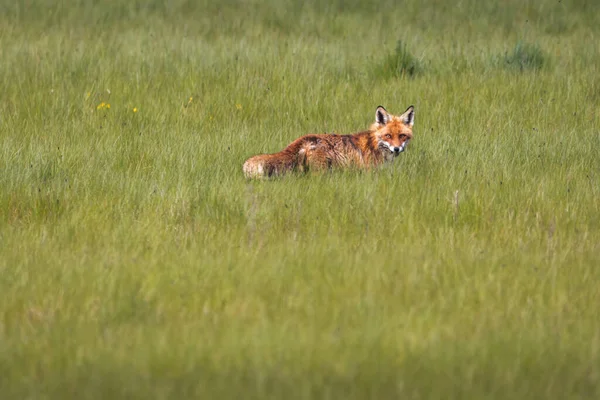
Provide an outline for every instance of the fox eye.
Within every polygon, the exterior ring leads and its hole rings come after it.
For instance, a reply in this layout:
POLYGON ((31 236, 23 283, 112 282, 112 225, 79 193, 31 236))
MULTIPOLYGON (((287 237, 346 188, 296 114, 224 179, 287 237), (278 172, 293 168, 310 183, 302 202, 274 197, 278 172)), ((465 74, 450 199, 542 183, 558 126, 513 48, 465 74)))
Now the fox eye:
POLYGON ((391 137, 391 134, 386 134, 385 137, 387 139, 391 139, 392 135, 391 137))

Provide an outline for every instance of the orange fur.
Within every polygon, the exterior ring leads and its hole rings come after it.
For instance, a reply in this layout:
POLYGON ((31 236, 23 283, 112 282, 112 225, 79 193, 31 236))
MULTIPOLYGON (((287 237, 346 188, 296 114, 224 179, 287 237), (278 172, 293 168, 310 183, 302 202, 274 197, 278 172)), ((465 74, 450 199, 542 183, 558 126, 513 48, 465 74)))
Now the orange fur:
POLYGON ((243 166, 244 175, 248 178, 257 178, 281 175, 290 171, 303 171, 336 167, 353 167, 366 168, 391 161, 402 152, 412 137, 412 128, 414 121, 414 107, 410 106, 401 116, 390 115, 383 107, 379 106, 376 111, 376 120, 367 131, 348 135, 326 134, 311 134, 300 137, 278 153, 257 155, 246 160, 243 166))

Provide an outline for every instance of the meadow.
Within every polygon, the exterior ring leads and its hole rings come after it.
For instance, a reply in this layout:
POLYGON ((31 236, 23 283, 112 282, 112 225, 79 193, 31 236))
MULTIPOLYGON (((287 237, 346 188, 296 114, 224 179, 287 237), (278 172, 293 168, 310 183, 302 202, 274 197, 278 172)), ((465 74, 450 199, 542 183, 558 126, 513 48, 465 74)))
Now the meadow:
POLYGON ((303 399, 575 399, 600 397, 600 4, 584 0, 432 1, 205 0, 141 1, 37 0, 0 3, 0 399, 182 399, 186 398, 303 399), (240 166, 250 155, 276 151, 305 133, 353 133, 369 127, 380 104, 397 115, 414 103, 416 119, 412 144, 393 164, 368 171, 332 171, 260 181, 245 181, 240 166))

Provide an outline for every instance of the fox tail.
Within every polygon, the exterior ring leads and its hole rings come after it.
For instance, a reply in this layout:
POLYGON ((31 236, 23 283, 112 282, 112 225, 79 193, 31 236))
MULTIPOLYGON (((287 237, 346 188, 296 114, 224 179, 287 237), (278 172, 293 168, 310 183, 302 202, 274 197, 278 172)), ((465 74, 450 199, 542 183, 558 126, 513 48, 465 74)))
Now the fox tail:
POLYGON ((250 158, 243 163, 243 170, 245 177, 250 179, 255 178, 260 178, 271 177, 284 174, 297 169, 303 170, 305 154, 305 151, 301 150, 298 152, 291 152, 285 150, 279 153, 258 155, 250 158))

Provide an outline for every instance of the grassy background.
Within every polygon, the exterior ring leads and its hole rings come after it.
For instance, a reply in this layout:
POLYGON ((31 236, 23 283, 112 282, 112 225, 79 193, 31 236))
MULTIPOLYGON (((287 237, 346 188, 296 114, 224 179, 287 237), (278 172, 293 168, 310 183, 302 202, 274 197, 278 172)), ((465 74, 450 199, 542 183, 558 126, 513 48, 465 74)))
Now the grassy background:
POLYGON ((0 397, 4 399, 295 398, 507 398, 598 398, 600 394, 600 133, 600 6, 591 1, 424 1, 218 1, 29 1, 17 3, 1 0, 0 13, 0 397), (311 132, 351 133, 367 128, 379 103, 395 114, 416 105, 415 137, 410 148, 393 165, 369 172, 343 171, 258 182, 244 181, 240 165, 252 154, 277 151, 298 136, 311 132))

